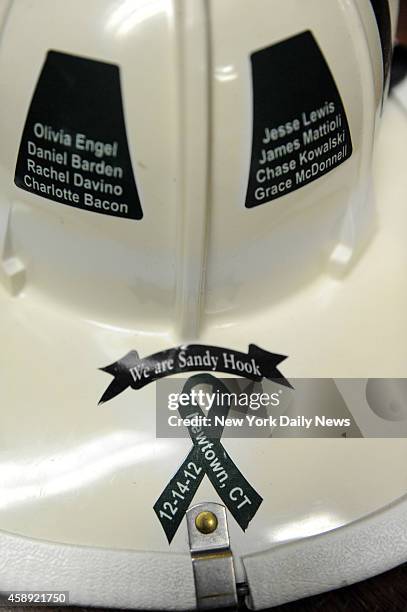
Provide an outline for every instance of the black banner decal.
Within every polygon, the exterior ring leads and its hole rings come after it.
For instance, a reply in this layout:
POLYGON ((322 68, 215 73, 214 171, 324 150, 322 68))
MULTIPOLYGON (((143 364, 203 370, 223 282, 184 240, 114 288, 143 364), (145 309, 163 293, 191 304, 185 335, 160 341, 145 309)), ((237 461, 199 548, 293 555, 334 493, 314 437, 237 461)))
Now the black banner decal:
POLYGON ((247 354, 229 349, 206 345, 193 344, 176 347, 156 353, 141 359, 137 351, 131 351, 121 359, 108 366, 101 368, 101 370, 112 375, 114 379, 104 393, 98 404, 109 401, 129 387, 137 390, 157 380, 171 375, 185 372, 202 371, 222 372, 260 382, 264 378, 291 388, 291 385, 280 372, 277 366, 288 357, 266 351, 253 344, 249 344, 249 350, 247 354))
MULTIPOLYGON (((263 500, 242 474, 228 454, 220 441, 223 430, 222 425, 211 429, 211 436, 204 427, 188 427, 193 445, 187 456, 154 505, 154 510, 166 534, 169 543, 171 542, 206 473, 214 488, 241 528, 245 531, 259 508, 263 500)), ((199 374, 187 380, 183 388, 183 393, 190 393, 194 386, 205 384, 212 386, 212 392, 228 393, 226 386, 212 375, 206 374, 199 374)), ((178 406, 179 415, 184 419, 188 419, 196 415, 204 417, 202 410, 196 406, 178 406)), ((230 406, 214 404, 208 413, 208 418, 227 416, 230 406)))

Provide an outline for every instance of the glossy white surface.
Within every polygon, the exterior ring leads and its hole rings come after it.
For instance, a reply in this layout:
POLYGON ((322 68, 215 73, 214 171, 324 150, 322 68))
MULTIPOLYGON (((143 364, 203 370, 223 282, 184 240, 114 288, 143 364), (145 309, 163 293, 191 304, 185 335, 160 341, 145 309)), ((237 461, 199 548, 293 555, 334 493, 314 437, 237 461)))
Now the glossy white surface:
MULTIPOLYGON (((168 543, 151 507, 190 447, 188 440, 155 440, 155 396, 152 384, 140 392, 128 391, 98 408, 97 403, 110 378, 98 369, 135 347, 143 355, 173 344, 173 337, 150 337, 78 317, 36 296, 12 298, 2 291, 1 339, 8 350, 1 353, 2 389, 2 423, 0 523, 3 530, 54 541, 143 550, 168 550, 168 543)), ((402 172, 407 144, 407 124, 400 110, 390 101, 379 146, 376 169, 380 223, 380 230, 347 283, 327 278, 295 306, 297 316, 292 325, 285 325, 282 316, 290 317, 290 303, 283 309, 275 309, 259 324, 238 325, 222 330, 222 343, 243 349, 249 339, 290 354, 283 371, 288 376, 308 376, 317 369, 320 376, 382 375, 388 370, 405 377, 406 349, 396 338, 405 333, 405 289, 399 280, 407 260, 403 234, 406 212, 401 195, 407 184, 402 172), (355 336, 338 325, 349 299, 354 305, 346 314, 346 329, 358 328, 357 347, 352 343, 355 336), (371 280, 379 271, 381 286, 371 280), (385 331, 377 324, 386 319, 385 331)), ((378 508, 404 494, 407 488, 406 470, 400 469, 407 457, 406 440, 272 440, 225 440, 225 447, 265 500, 246 534, 230 519, 232 546, 238 554, 262 550, 273 543, 317 533, 342 525, 378 508)), ((206 478, 194 501, 219 500, 206 478)), ((183 523, 170 549, 185 552, 187 545, 185 527, 183 523)), ((215 330, 202 337, 204 343, 212 343, 220 332, 215 330)))
MULTIPOLYGON (((150 551, 169 551, 167 539, 151 507, 190 447, 188 440, 155 440, 155 386, 126 392, 101 407, 96 404, 111 379, 99 369, 135 348, 143 356, 180 343, 188 329, 183 324, 200 292, 200 281, 189 291, 188 279, 202 262, 202 249, 189 238, 189 252, 196 258, 189 269, 179 268, 177 215, 184 213, 194 228, 193 200, 183 197, 208 168, 198 164, 184 187, 179 210, 182 150, 190 151, 191 143, 180 144, 177 48, 174 4, 168 0, 145 2, 87 0, 85 29, 82 10, 61 12, 67 2, 42 0, 48 10, 38 11, 36 1, 18 0, 4 31, 0 56, 1 136, 0 167, 2 218, 7 254, 19 258, 26 269, 26 283, 16 297, 0 285, 0 374, 1 380, 0 529, 17 534, 57 542, 150 551), (48 47, 121 63, 127 125, 135 172, 147 209, 141 224, 78 211, 20 192, 13 186, 14 166, 24 119, 44 55, 48 47)), ((390 101, 380 136, 374 173, 377 213, 374 225, 374 200, 366 200, 373 130, 378 108, 379 48, 369 46, 352 2, 333 3, 334 20, 314 1, 313 23, 339 83, 349 115, 355 149, 354 158, 323 179, 256 213, 256 221, 246 224, 242 202, 243 185, 234 181, 248 154, 249 100, 239 96, 249 87, 244 58, 252 47, 275 41, 309 24, 295 2, 284 3, 282 21, 268 39, 263 28, 259 40, 252 38, 252 28, 220 42, 223 13, 231 4, 225 1, 212 6, 214 22, 213 149, 205 314, 198 341, 246 350, 250 342, 289 356, 282 369, 287 377, 402 377, 407 375, 406 320, 407 301, 406 270, 407 119, 399 107, 390 101), (285 285, 260 266, 258 278, 252 277, 253 259, 264 254, 283 264, 285 285), (239 277, 233 278, 231 253, 244 240, 254 248, 239 255, 239 277), (230 65, 228 54, 239 59, 236 79, 219 69, 230 65), (281 252, 268 236, 283 236, 281 252), (338 263, 338 246, 352 257, 338 263), (352 221, 361 233, 344 231, 352 221), (370 215, 360 214, 367 201, 370 215), (340 44, 339 31, 350 45, 340 44), (225 144, 237 151, 229 157, 225 144)), ((237 556, 263 550, 274 543, 300 538, 344 525, 402 496, 407 490, 407 440, 226 440, 224 446, 265 500, 245 535, 231 518, 231 544, 237 556)), ((194 501, 219 501, 211 484, 205 478, 194 501)), ((169 550, 188 551, 184 522, 169 550)), ((197 85, 206 91, 206 71, 197 85)), ((186 22, 183 35, 195 35, 186 22)), ((196 240, 206 241, 206 232, 200 231, 196 240)))
POLYGON ((150 333, 173 331, 184 341, 194 339, 205 327, 228 323, 236 317, 254 316, 265 308, 295 296, 319 278, 324 267, 345 274, 362 250, 371 229, 373 210, 369 187, 374 130, 381 102, 382 58, 376 23, 368 0, 355 2, 336 0, 331 3, 309 0, 304 12, 302 0, 287 0, 279 5, 278 20, 269 1, 224 0, 206 3, 201 0, 88 0, 84 13, 82 0, 41 0, 41 11, 33 0, 14 0, 2 33, 0 58, 1 136, 0 164, 2 179, 0 208, 8 220, 0 223, 9 244, 7 257, 16 257, 25 269, 25 293, 37 292, 57 303, 67 305, 82 315, 150 333), (17 189, 12 181, 19 144, 30 101, 48 49, 120 64, 124 107, 130 151, 144 214, 142 222, 131 222, 58 204, 17 189), (251 145, 252 107, 249 55, 254 51, 306 30, 312 31, 325 56, 342 97, 352 135, 354 153, 348 161, 319 180, 273 202, 248 211, 244 206, 251 145))
POLYGON ((278 20, 271 17, 269 0, 258 0, 254 11, 252 3, 214 0, 210 4, 213 72, 212 97, 211 215, 209 219, 205 311, 208 325, 227 324, 235 317, 252 315, 266 304, 283 302, 291 297, 295 299, 299 291, 321 275, 321 269, 331 266, 345 273, 365 241, 370 222, 371 203, 368 199, 368 191, 375 120, 381 93, 381 64, 371 59, 377 57, 377 40, 365 38, 363 23, 371 26, 372 15, 368 13, 363 22, 357 7, 363 12, 364 4, 349 2, 322 3, 318 0, 310 0, 305 11, 300 0, 280 4, 278 20), (249 53, 308 29, 312 31, 329 65, 342 98, 350 126, 354 151, 352 157, 334 171, 306 186, 265 205, 247 210, 244 205, 250 162, 252 130, 252 104, 249 53), (337 253, 347 253, 346 258, 340 258, 337 253))
POLYGON ((177 41, 174 30, 174 6, 172 0, 88 0, 84 14, 82 1, 43 0, 39 11, 37 1, 19 0, 14 2, 2 34, 0 57, 1 137, 0 166, 6 177, 1 183, 2 206, 11 205, 9 227, 14 251, 24 263, 26 270, 26 292, 37 291, 59 303, 66 303, 86 316, 101 318, 112 312, 115 320, 152 332, 172 326, 176 260, 175 238, 179 187, 178 150, 179 120, 177 41), (149 203, 141 223, 80 211, 64 205, 55 206, 47 200, 17 189, 13 182, 16 159, 22 131, 33 92, 46 55, 51 49, 120 64, 126 124, 132 163, 141 199, 148 193, 149 203))

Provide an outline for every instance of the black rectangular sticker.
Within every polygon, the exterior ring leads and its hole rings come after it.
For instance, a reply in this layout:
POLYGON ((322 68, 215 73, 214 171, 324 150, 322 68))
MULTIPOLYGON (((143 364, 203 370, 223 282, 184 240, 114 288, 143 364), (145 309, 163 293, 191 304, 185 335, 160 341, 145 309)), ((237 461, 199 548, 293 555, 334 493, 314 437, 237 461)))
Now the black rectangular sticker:
POLYGON ((251 54, 251 62, 253 85, 253 126, 251 162, 245 206, 251 208, 264 204, 290 193, 319 178, 337 167, 352 155, 352 142, 346 114, 339 92, 327 63, 312 33, 307 30, 291 38, 251 54))
POLYGON ((38 81, 28 113, 21 141, 15 175, 15 184, 21 189, 50 200, 92 212, 131 219, 141 219, 143 215, 134 177, 127 140, 123 109, 119 67, 115 65, 54 51, 49 51, 38 81))

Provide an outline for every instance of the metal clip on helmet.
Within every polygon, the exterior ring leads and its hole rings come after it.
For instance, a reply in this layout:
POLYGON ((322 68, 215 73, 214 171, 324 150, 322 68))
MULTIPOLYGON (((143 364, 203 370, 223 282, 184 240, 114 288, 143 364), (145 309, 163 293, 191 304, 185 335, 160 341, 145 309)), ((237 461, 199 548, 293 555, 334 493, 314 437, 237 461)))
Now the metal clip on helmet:
MULTIPOLYGON (((204 372, 206 384, 233 374, 273 390, 277 373, 286 382, 298 378, 405 376, 406 290, 405 208, 407 120, 397 105, 389 99, 380 130, 398 2, 383 0, 206 0, 0 0, 0 305, 1 371, 0 513, 1 591, 69 591, 71 604, 163 609, 220 608, 222 579, 229 580, 233 599, 242 592, 251 608, 261 609, 361 579, 407 559, 407 543, 400 534, 406 518, 405 486, 405 439, 287 439, 281 429, 271 439, 220 439, 197 460, 196 439, 156 437, 155 380, 163 378, 169 383, 204 372), (196 561, 211 550, 223 550, 222 571, 196 561), (223 462, 216 474, 210 464, 221 457, 223 462)), ((308 400, 308 409, 344 404, 333 381, 320 380, 308 400)))

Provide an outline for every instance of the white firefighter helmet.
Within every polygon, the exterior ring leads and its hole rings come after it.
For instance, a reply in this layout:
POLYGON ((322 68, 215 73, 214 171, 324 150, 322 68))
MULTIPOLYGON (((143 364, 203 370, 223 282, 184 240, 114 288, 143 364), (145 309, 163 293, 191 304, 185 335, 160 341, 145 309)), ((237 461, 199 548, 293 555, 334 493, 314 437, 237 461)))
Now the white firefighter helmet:
MULTIPOLYGON (((407 559, 406 539, 398 537, 406 517, 406 454, 404 396, 397 380, 406 376, 406 266, 407 118, 391 98, 382 116, 397 9, 395 0, 250 0, 0 0, 0 336, 1 340, 0 507, 1 591, 69 591, 71 604, 183 610, 205 605, 202 588, 218 595, 215 578, 204 588, 196 563, 193 570, 188 540, 195 525, 212 534, 225 527, 225 510, 236 577, 250 606, 259 609, 361 579, 407 559), (169 414, 181 418, 183 411, 171 411, 164 394, 190 388, 197 382, 214 390, 263 392, 276 402, 282 420, 267 422, 266 434, 201 440, 207 429, 181 427, 183 438, 158 428, 169 414), (314 416, 334 424, 321 429, 314 416), (369 386, 367 378, 392 378, 369 386), (371 396, 387 398, 378 407, 371 396)), ((207 553, 204 535, 197 543, 190 544, 207 553)))

